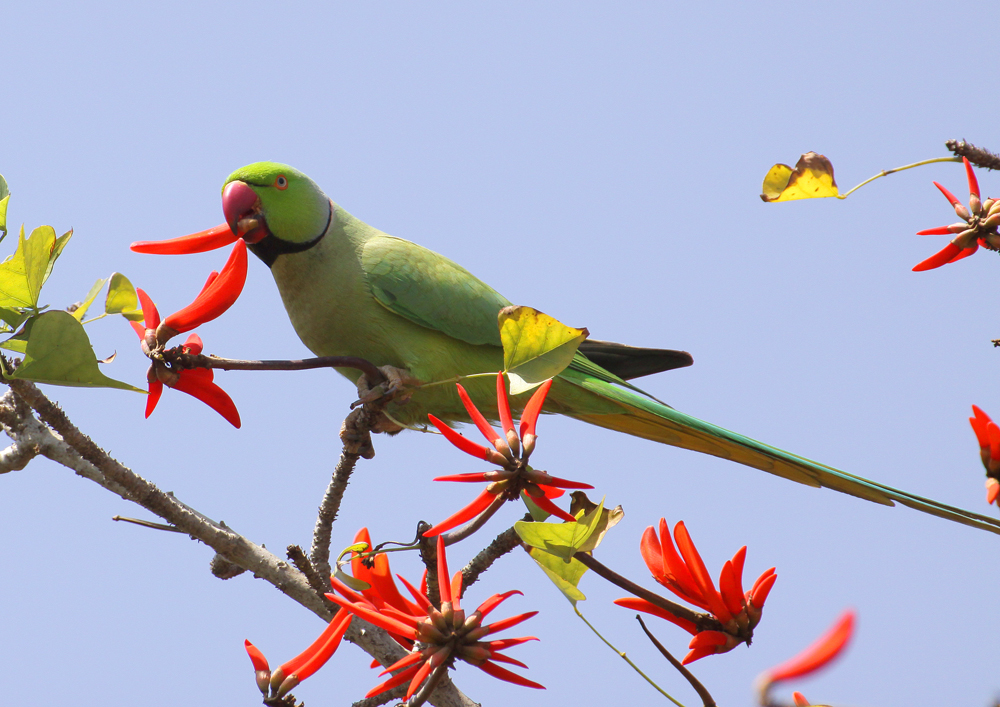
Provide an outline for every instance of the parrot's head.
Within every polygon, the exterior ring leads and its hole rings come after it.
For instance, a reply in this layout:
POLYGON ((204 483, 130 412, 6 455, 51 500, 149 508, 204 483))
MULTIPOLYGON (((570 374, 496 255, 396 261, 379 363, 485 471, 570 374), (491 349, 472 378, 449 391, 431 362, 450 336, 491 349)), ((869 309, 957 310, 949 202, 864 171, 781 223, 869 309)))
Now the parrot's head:
POLYGON ((235 171, 227 178, 222 190, 222 203, 226 224, 191 235, 165 241, 132 243, 132 251, 147 253, 191 253, 208 251, 232 243, 241 237, 247 244, 248 248, 269 266, 282 254, 304 251, 316 244, 325 235, 333 216, 333 207, 329 199, 310 178, 288 165, 272 162, 256 162, 235 171))

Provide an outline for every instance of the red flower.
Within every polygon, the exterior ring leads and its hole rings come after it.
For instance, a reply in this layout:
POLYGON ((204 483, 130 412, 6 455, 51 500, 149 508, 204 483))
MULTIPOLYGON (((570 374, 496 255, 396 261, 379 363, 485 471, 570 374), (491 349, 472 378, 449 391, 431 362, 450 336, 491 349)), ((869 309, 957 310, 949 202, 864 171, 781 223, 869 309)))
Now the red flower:
POLYGON ((352 614, 344 609, 340 609, 317 639, 299 655, 285 663, 271 674, 265 656, 249 640, 245 640, 245 647, 255 670, 258 688, 267 697, 280 699, 300 683, 321 668, 335 652, 353 618, 352 614))
POLYGON ((438 584, 441 602, 439 608, 433 605, 424 591, 419 591, 403 578, 399 576, 416 603, 403 610, 397 608, 396 600, 385 595, 396 590, 372 583, 372 589, 360 594, 331 578, 332 585, 344 598, 331 593, 326 596, 354 615, 384 629, 393 635, 418 644, 416 650, 383 671, 382 675, 398 670, 396 674, 369 691, 367 698, 409 681, 405 700, 409 699, 432 674, 439 675, 458 658, 501 680, 528 687, 545 689, 541 686, 496 664, 501 662, 527 668, 523 663, 500 653, 504 649, 538 638, 528 637, 483 641, 487 636, 509 628, 534 616, 538 612, 529 612, 484 625, 482 620, 502 602, 519 591, 515 590, 493 595, 469 615, 461 608, 462 576, 461 571, 449 578, 443 537, 437 536, 438 584))
POLYGON ((1000 495, 1000 445, 1000 428, 979 407, 972 405, 974 416, 968 419, 976 435, 980 448, 982 462, 987 474, 986 486, 987 490, 987 502, 992 505, 1000 495))
MULTIPOLYGON (((846 610, 828 631, 801 652, 787 661, 764 672, 757 681, 761 696, 761 704, 769 704, 770 701, 766 699, 767 693, 775 683, 807 675, 820 669, 827 665, 841 653, 851 638, 854 629, 855 613, 851 610, 846 610)), ((801 701, 796 697, 796 705, 806 705, 811 704, 801 696, 801 701)))
POLYGON ((774 568, 767 569, 756 581, 750 591, 743 593, 742 576, 746 550, 745 545, 723 566, 717 590, 683 523, 676 523, 674 533, 677 549, 672 541, 666 521, 661 517, 659 525, 659 539, 652 525, 645 530, 640 545, 641 554, 656 581, 684 600, 709 612, 723 625, 723 631, 699 630, 694 623, 640 598, 626 598, 614 600, 617 605, 659 616, 695 635, 688 647, 692 649, 682 662, 686 664, 711 654, 727 652, 740 643, 749 641, 754 627, 759 623, 764 603, 776 579, 774 568))
MULTIPOLYGON (((201 368, 176 371, 167 366, 161 359, 153 358, 147 373, 148 389, 145 417, 149 417, 155 408, 162 394, 164 385, 184 392, 202 401, 216 411, 238 429, 241 425, 240 416, 231 398, 213 382, 214 372, 210 369, 201 368)), ((163 328, 156 306, 143 290, 137 288, 137 294, 141 303, 145 327, 136 322, 130 322, 142 341, 143 352, 148 355, 160 345, 158 337, 163 328)), ((203 351, 203 342, 197 334, 191 334, 181 348, 182 353, 199 354, 203 351)), ((217 273, 213 273, 203 292, 220 277, 217 273)))
POLYGON ((985 203, 981 201, 978 183, 972 167, 967 158, 963 157, 970 192, 969 209, 962 205, 954 195, 937 182, 933 182, 952 205, 956 213, 963 221, 950 226, 930 229, 918 232, 917 235, 948 235, 957 234, 945 248, 929 258, 914 266, 913 271, 922 271, 936 268, 948 263, 956 261, 974 254, 980 246, 993 250, 1000 250, 1000 235, 997 230, 1000 220, 1000 201, 988 198, 985 203))
POLYGON ((457 383, 458 393, 473 422, 488 441, 493 445, 492 449, 472 441, 452 429, 433 415, 428 415, 429 420, 454 445, 468 454, 501 466, 502 470, 437 477, 435 481, 474 482, 489 482, 487 488, 468 505, 424 533, 425 537, 433 537, 472 519, 493 505, 517 499, 523 491, 542 510, 567 522, 575 522, 575 518, 548 500, 562 495, 562 489, 593 489, 590 485, 558 478, 528 466, 527 461, 535 446, 537 419, 552 383, 551 379, 542 384, 526 405, 522 414, 519 435, 514 428, 503 374, 497 374, 498 413, 506 440, 500 436, 476 407, 463 387, 457 383))

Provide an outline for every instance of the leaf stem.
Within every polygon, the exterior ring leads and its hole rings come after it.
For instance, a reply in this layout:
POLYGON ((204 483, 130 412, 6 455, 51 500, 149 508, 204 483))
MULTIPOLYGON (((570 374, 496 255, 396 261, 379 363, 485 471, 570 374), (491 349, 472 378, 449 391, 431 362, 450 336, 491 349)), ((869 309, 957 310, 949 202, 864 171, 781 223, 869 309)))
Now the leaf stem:
POLYGON ((715 701, 707 690, 681 662, 676 660, 648 629, 640 615, 636 614, 636 618, 649 639, 661 653, 688 681, 702 699, 704 707, 716 707, 715 701))
POLYGON ((660 693, 672 702, 679 707, 685 706, 666 692, 654 682, 637 666, 627 656, 625 652, 619 650, 604 637, 597 630, 583 615, 575 604, 573 606, 574 611, 577 615, 591 630, 603 642, 624 660, 643 678, 660 693))
POLYGON ((929 164, 941 162, 961 162, 961 157, 942 157, 930 159, 888 170, 885 170, 862 182, 843 194, 837 194, 837 199, 844 199, 852 193, 863 186, 881 177, 897 172, 929 164))

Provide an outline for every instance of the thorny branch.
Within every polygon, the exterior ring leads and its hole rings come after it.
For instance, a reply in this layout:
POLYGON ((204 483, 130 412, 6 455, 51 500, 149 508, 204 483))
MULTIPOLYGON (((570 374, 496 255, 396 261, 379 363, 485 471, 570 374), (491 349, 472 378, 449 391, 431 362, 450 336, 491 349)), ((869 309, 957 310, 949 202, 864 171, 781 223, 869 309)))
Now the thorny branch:
MULTIPOLYGON (((134 502, 168 522, 181 531, 213 548, 225 560, 267 581, 291 598, 327 622, 332 618, 333 612, 311 586, 304 574, 262 547, 251 542, 222 523, 214 521, 144 479, 109 455, 74 425, 60 408, 46 397, 33 383, 19 380, 6 380, 11 389, 0 398, 0 425, 13 441, 12 447, 0 453, 0 459, 20 463, 26 455, 40 454, 69 468, 126 500, 134 502)), ((405 650, 381 629, 355 617, 345 636, 384 665, 389 665, 405 655, 405 650)), ((441 707, 472 707, 476 704, 463 694, 448 680, 443 680, 430 701, 441 707)), ((364 410, 359 408, 359 417, 364 418, 364 410)))

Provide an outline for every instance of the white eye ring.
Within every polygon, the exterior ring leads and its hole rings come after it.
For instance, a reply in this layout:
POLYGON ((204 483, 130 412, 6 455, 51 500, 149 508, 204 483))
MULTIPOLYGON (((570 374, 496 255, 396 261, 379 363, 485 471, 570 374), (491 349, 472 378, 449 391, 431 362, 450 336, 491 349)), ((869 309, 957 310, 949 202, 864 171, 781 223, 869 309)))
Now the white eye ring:
POLYGON ((277 189, 282 190, 286 189, 288 185, 288 182, 284 175, 279 175, 276 179, 274 185, 277 189))

